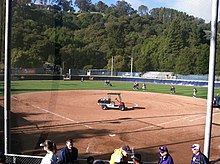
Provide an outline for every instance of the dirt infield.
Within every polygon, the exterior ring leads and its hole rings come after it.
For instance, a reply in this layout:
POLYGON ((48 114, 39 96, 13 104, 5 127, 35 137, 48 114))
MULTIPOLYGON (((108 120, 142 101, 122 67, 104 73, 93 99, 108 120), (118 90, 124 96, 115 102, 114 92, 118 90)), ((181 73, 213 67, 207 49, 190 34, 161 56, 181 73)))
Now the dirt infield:
MULTIPOLYGON (((38 155, 43 153, 38 144, 46 139, 50 139, 56 142, 59 149, 64 146, 66 139, 73 138, 75 141, 75 145, 79 150, 80 157, 83 158, 93 155, 96 159, 109 159, 114 149, 126 144, 133 148, 137 152, 141 153, 143 157, 143 161, 154 162, 158 160, 158 147, 162 145, 167 145, 174 159, 175 163, 189 163, 192 155, 191 146, 194 142, 203 145, 206 113, 206 100, 202 99, 173 95, 160 94, 144 92, 135 92, 121 91, 123 99, 127 106, 137 106, 132 110, 121 111, 119 110, 101 110, 97 103, 98 99, 107 96, 108 91, 55 91, 51 92, 26 93, 12 96, 12 135, 13 151, 28 154, 38 155)), ((219 157, 220 151, 220 115, 218 110, 214 108, 211 150, 211 159, 215 159, 219 157)))

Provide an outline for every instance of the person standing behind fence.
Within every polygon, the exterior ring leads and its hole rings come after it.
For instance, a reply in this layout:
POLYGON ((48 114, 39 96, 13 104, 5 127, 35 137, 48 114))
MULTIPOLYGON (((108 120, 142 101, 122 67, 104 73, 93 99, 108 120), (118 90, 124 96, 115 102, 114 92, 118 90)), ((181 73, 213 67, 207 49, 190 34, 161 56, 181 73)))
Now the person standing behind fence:
POLYGON ((110 164, 115 164, 120 163, 127 164, 128 162, 129 156, 131 152, 131 150, 129 146, 127 145, 122 146, 121 148, 115 149, 113 154, 111 155, 110 164))
POLYGON ((160 158, 158 164, 174 164, 173 159, 170 154, 169 155, 168 148, 165 146, 163 146, 159 148, 160 158))
POLYGON ((6 164, 6 158, 3 152, 0 152, 0 164, 6 164))
POLYGON ((66 141, 66 147, 64 147, 64 148, 60 150, 58 158, 58 164, 69 164, 78 163, 77 159, 78 157, 78 150, 77 148, 73 146, 73 140, 71 139, 67 140, 66 141))
POLYGON ((134 164, 143 164, 141 160, 141 154, 137 153, 134 153, 133 157, 132 155, 131 158, 132 159, 134 164))
POLYGON ((201 153, 200 149, 200 145, 198 144, 193 144, 191 148, 192 148, 193 155, 192 157, 191 164, 210 164, 210 163, 207 157, 202 153, 201 153))
POLYGON ((88 158, 87 156, 87 164, 93 164, 93 163, 95 160, 93 156, 89 156, 88 158))
POLYGON ((55 144, 50 140, 45 140, 45 142, 40 144, 40 146, 44 147, 44 149, 47 153, 43 159, 42 158, 41 164, 57 164, 56 152, 57 148, 56 150, 56 144, 55 144))

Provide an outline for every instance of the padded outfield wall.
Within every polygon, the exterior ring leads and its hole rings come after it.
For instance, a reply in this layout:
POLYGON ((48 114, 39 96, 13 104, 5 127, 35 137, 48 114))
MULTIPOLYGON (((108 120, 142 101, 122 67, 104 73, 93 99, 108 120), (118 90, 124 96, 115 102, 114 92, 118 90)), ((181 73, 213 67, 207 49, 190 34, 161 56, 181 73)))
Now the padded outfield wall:
MULTIPOLYGON (((207 87, 208 85, 208 81, 204 81, 190 80, 172 79, 148 79, 144 78, 130 77, 117 77, 101 76, 71 76, 71 80, 79 80, 83 77, 84 80, 98 80, 105 81, 103 80, 117 81, 121 81, 134 82, 149 83, 160 84, 173 85, 177 85, 194 86, 207 87)), ((220 84, 219 82, 215 82, 215 86, 216 88, 220 88, 220 84)))

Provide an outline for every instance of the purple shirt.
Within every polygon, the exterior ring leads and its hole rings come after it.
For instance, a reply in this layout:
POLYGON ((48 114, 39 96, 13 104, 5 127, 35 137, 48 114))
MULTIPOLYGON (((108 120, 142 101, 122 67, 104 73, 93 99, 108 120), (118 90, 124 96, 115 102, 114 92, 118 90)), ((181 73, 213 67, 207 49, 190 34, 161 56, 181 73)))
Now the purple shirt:
POLYGON ((174 164, 172 157, 169 155, 168 155, 164 157, 161 156, 159 161, 158 164, 174 164))

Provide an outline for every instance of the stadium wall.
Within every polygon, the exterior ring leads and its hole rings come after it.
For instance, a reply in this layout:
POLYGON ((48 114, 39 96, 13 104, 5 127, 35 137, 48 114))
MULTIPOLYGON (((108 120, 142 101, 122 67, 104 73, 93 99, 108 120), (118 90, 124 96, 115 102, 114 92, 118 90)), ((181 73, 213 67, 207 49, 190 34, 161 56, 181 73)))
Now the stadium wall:
MULTIPOLYGON (((144 78, 130 77, 117 77, 101 76, 71 76, 71 80, 79 80, 83 77, 84 80, 90 80, 105 81, 103 80, 118 81, 135 82, 149 83, 160 84, 173 85, 177 85, 194 86, 207 87, 208 85, 208 81, 203 81, 191 80, 187 80, 169 79, 163 79, 165 80, 157 79, 148 79, 144 78)), ((220 88, 220 84, 219 82, 215 82, 215 86, 216 88, 220 88)))
MULTIPOLYGON (((92 76, 82 75, 76 76, 71 75, 69 80, 81 80, 82 76, 84 80, 93 80, 102 81, 106 80, 115 81, 136 82, 147 83, 162 84, 171 85, 175 85, 194 86, 207 87, 208 85, 208 81, 196 80, 192 80, 172 79, 149 79, 147 78, 135 77, 109 76, 98 76, 96 75, 92 76)), ((24 75, 19 74, 12 75, 12 80, 63 80, 64 78, 64 76, 63 75, 55 74, 22 74, 24 75)), ((215 82, 215 88, 220 88, 220 82, 215 82)), ((4 76, 0 76, 0 80, 4 80, 4 76)))

